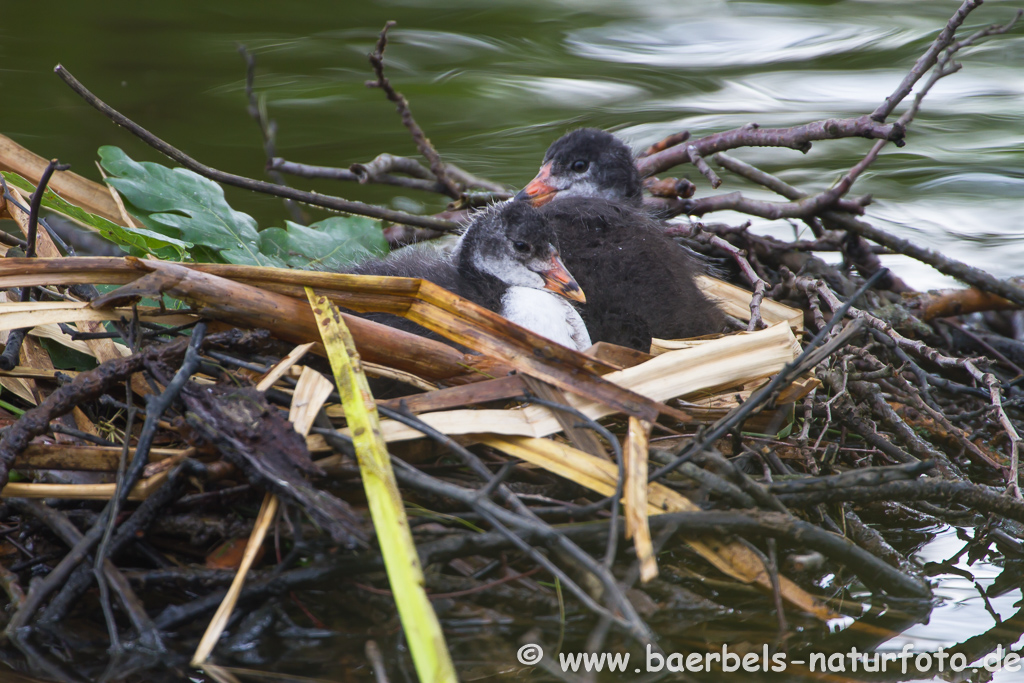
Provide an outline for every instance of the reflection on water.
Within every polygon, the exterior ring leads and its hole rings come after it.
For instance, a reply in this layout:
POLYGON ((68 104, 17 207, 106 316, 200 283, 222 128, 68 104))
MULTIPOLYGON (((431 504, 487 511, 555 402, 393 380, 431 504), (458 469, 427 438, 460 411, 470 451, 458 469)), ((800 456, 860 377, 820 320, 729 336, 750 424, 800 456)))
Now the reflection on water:
MULTIPOLYGON (((1019 612, 1023 593, 1018 586, 1004 592, 998 589, 996 582, 1006 569, 987 561, 970 562, 965 555, 953 563, 949 571, 932 577, 937 583, 935 595, 939 602, 927 623, 912 626, 886 643, 882 649, 889 651, 900 650, 906 643, 912 643, 916 652, 936 652, 939 647, 948 648, 963 642, 966 636, 989 631, 1019 612)), ((965 545, 965 541, 958 537, 955 529, 948 529, 938 535, 916 555, 920 562, 942 563, 955 556, 965 545)), ((1004 671, 997 674, 993 680, 997 682, 1019 680, 1019 673, 1004 671)), ((1004 643, 1004 649, 1021 647, 1019 642, 1004 643)))
POLYGON ((799 62, 853 51, 880 50, 901 46, 917 37, 890 29, 851 25, 827 21, 803 22, 796 18, 751 17, 732 17, 728 20, 701 19, 678 24, 653 20, 643 23, 620 24, 570 32, 566 42, 570 50, 579 56, 613 62, 668 67, 719 69, 723 67, 761 65, 779 62, 799 62))
POLYGON ((577 109, 583 106, 597 106, 642 97, 646 91, 635 85, 590 79, 578 79, 547 77, 536 77, 530 78, 520 77, 518 78, 497 78, 481 88, 481 92, 502 96, 515 97, 517 89, 520 93, 535 95, 546 104, 565 108, 577 109))

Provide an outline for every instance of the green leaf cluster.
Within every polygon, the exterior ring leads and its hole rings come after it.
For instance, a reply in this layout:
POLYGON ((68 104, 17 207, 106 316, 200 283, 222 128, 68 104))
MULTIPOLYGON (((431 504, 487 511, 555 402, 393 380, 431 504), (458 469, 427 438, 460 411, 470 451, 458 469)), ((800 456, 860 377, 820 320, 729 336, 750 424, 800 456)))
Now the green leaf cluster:
MULTIPOLYGON (((183 168, 172 169, 157 163, 134 161, 118 147, 104 146, 99 149, 101 165, 109 175, 107 182, 118 190, 143 228, 126 228, 72 205, 48 189, 42 200, 43 207, 64 215, 79 223, 96 229, 102 236, 136 256, 153 255, 164 260, 213 262, 332 271, 343 269, 368 258, 384 256, 389 250, 379 222, 368 218, 334 216, 306 226, 287 221, 284 228, 276 227, 260 230, 255 220, 247 214, 233 209, 227 202, 221 185, 183 168)), ((16 173, 3 172, 8 182, 29 193, 34 190, 33 185, 16 173)))
POLYGON ((196 260, 252 265, 309 269, 337 270, 370 257, 383 256, 389 249, 378 222, 362 217, 332 217, 307 226, 286 222, 285 228, 271 228, 260 231, 254 219, 249 215, 231 208, 220 185, 193 172, 182 168, 171 169, 153 162, 135 162, 117 147, 106 146, 99 149, 102 167, 111 175, 107 180, 138 212, 139 218, 151 231, 192 242, 197 247, 189 254, 196 260))

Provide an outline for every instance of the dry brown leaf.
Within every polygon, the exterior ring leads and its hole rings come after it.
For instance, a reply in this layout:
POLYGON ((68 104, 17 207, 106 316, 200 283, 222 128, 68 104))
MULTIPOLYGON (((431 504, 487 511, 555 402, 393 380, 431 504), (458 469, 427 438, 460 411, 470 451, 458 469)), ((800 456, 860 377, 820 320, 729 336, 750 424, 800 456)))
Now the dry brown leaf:
MULTIPOLYGON (((47 187, 69 202, 86 210, 116 223, 122 223, 117 208, 105 187, 70 171, 57 171, 53 175, 47 187)), ((37 184, 49 161, 25 148, 4 135, 0 135, 0 169, 13 171, 23 176, 32 183, 37 184)))

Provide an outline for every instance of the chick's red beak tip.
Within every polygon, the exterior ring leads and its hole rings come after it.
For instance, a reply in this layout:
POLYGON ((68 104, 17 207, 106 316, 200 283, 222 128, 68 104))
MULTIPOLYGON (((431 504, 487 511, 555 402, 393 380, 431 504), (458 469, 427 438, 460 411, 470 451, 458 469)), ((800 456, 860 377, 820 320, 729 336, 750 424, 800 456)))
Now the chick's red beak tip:
POLYGON ((539 207, 550 201, 558 191, 557 187, 552 186, 549 181, 551 172, 551 164, 550 162, 542 166, 537 176, 518 194, 527 199, 534 207, 539 207))
POLYGON ((586 302, 585 294, 557 256, 553 256, 549 268, 542 275, 545 282, 545 289, 553 291, 568 299, 582 303, 586 302))

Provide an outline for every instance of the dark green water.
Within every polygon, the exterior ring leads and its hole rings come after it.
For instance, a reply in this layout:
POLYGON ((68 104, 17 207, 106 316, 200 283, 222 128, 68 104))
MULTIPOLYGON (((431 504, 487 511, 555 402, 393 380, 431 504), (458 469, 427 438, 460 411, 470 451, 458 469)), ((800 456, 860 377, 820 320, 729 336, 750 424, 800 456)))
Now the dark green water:
MULTIPOLYGON (((957 6, 956 2, 669 2, 413 2, 206 3, 187 0, 175 3, 67 3, 44 11, 28 3, 6 3, 0 28, 0 130, 44 156, 71 162, 77 171, 96 178, 95 149, 102 144, 121 145, 135 158, 162 159, 84 104, 50 72, 58 61, 117 109, 204 162, 240 174, 260 177, 264 163, 257 129, 245 112, 243 63, 234 46, 244 42, 258 56, 258 88, 279 128, 279 153, 291 160, 346 167, 382 153, 413 154, 416 150, 383 94, 362 85, 370 73, 365 57, 385 20, 398 20, 387 56, 392 82, 411 99, 415 115, 446 159, 516 188, 531 178, 548 143, 568 128, 587 124, 616 129, 637 147, 683 128, 698 136, 752 122, 776 127, 870 112, 889 93, 957 6)), ((963 69, 934 88, 903 149, 889 148, 854 188, 877 198, 868 215, 877 224, 1005 276, 1024 273, 1024 232, 1019 219, 1024 183, 1024 26, 962 54, 963 69)), ((743 150, 736 154, 811 192, 827 187, 869 147, 867 140, 817 143, 809 155, 780 149, 743 150)), ((438 210, 442 203, 427 194, 396 198, 389 189, 319 183, 311 187, 351 198, 438 210)), ((228 199, 269 227, 286 216, 278 201, 231 190, 228 199)), ((969 28, 1008 20, 1014 3, 991 2, 968 17, 969 28)), ((925 288, 944 282, 937 272, 896 258, 892 260, 906 280, 925 288)), ((769 198, 728 175, 720 192, 742 189, 769 198)), ((765 222, 756 229, 792 236, 789 224, 765 222)), ((689 167, 682 169, 707 194, 708 184, 689 167)))
MULTIPOLYGON (((683 128, 699 136, 753 122, 772 127, 868 113, 893 89, 959 3, 942 0, 910 2, 629 2, 531 1, 477 3, 454 0, 376 2, 216 3, 185 0, 174 3, 68 3, 52 6, 6 2, 0 14, 0 131, 44 156, 71 162, 77 172, 98 179, 95 150, 103 144, 118 144, 136 159, 164 160, 79 100, 50 71, 59 62, 115 108, 200 160, 228 171, 260 178, 264 164, 258 129, 245 112, 244 65, 234 46, 243 42, 258 56, 257 87, 279 127, 278 152, 290 160, 345 167, 383 152, 414 154, 414 145, 383 94, 362 85, 370 73, 366 59, 385 20, 398 20, 387 56, 390 79, 409 99, 420 123, 446 159, 516 188, 531 178, 548 143, 570 127, 589 125, 615 129, 638 148, 683 128)), ((1024 25, 962 54, 963 70, 935 86, 901 150, 889 148, 854 188, 877 199, 867 212, 871 222, 1003 276, 1024 274, 1024 25)), ((735 154, 812 193, 827 187, 866 152, 871 143, 854 140, 817 144, 808 155, 781 149, 742 150, 735 154)), ((994 620, 972 582, 949 575, 938 592, 944 601, 929 621, 889 644, 918 643, 918 651, 954 643, 992 628, 994 620)), ((428 194, 397 197, 388 189, 293 180, 293 184, 356 199, 438 211, 444 204, 428 194)), ((265 226, 280 225, 286 214, 279 201, 228 189, 228 199, 265 226)), ((896 257, 886 257, 907 281, 924 289, 947 281, 931 269, 896 257)), ((1008 20, 1019 3, 989 2, 969 17, 969 28, 1008 20)), ((959 541, 948 531, 922 551, 922 560, 952 555, 959 541)), ((1005 618, 1022 596, 1017 589, 989 600, 993 611, 1005 618)), ((721 191, 744 190, 757 197, 773 198, 727 175, 721 191)), ((756 229, 789 237, 794 233, 788 222, 761 222, 756 229)), ((992 582, 1000 568, 974 565, 980 587, 992 582)), ((705 195, 711 189, 689 166, 683 170, 705 195)), ((710 217, 740 223, 738 215, 710 217)))

